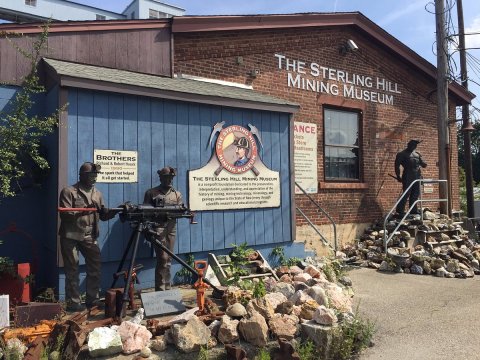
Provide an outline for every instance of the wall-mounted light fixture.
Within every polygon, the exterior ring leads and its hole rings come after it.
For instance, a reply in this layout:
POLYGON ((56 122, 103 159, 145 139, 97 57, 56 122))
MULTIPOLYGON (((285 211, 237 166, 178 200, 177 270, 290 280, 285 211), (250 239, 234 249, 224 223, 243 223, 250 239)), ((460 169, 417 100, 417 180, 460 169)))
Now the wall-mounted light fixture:
POLYGON ((341 45, 339 50, 342 55, 344 55, 348 52, 354 52, 358 51, 359 47, 358 46, 353 40, 349 39, 345 43, 341 45))

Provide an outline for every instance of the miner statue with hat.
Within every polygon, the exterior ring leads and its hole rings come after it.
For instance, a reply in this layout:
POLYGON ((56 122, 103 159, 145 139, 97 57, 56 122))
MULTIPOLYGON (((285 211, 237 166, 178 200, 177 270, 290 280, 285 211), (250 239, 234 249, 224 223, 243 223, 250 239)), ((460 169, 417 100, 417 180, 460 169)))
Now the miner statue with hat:
MULTIPOLYGON (((144 197, 143 205, 150 205, 156 207, 179 205, 183 204, 181 193, 173 188, 172 182, 176 172, 174 168, 168 166, 156 171, 159 176, 160 185, 146 191, 144 197)), ((170 271, 171 265, 171 257, 153 242, 157 260, 155 272, 155 291, 169 290, 171 287, 171 275, 170 271)), ((176 235, 176 219, 160 218, 155 219, 154 231, 156 239, 173 252, 176 235)))
MULTIPOLYGON (((416 180, 421 178, 421 168, 425 168, 427 165, 422 159, 421 155, 416 151, 417 145, 422 141, 416 140, 410 140, 407 145, 407 148, 397 154, 395 161, 395 172, 397 180, 402 183, 402 193, 406 191, 409 186, 416 180), (402 174, 400 177, 400 167, 404 168, 402 174)), ((420 194, 420 183, 416 182, 410 189, 409 192, 405 193, 397 206, 396 211, 399 216, 403 217, 405 213, 405 206, 408 197, 410 207, 417 201, 420 194)), ((416 203, 411 212, 413 214, 419 214, 416 203)))
POLYGON ((95 186, 97 175, 100 171, 100 165, 89 162, 84 162, 79 169, 79 181, 73 185, 63 188, 59 197, 59 208, 89 208, 93 210, 65 211, 60 211, 60 226, 59 231, 61 250, 64 264, 65 278, 65 298, 67 306, 67 311, 82 311, 84 308, 81 302, 79 287, 79 276, 78 272, 79 260, 78 252, 84 256, 86 268, 86 305, 88 309, 94 306, 100 307, 104 306, 99 301, 99 293, 101 278, 101 253, 97 241, 99 234, 99 220, 105 221, 114 217, 116 213, 106 208, 102 194, 95 186))

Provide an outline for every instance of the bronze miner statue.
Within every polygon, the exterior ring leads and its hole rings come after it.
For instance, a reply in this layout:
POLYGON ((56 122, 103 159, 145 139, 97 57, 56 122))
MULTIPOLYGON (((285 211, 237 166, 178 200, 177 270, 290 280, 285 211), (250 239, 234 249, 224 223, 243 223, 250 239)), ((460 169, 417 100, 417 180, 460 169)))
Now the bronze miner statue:
MULTIPOLYGON (((407 148, 397 154, 395 161, 395 169, 396 179, 403 184, 402 185, 403 193, 409 187, 412 182, 418 179, 421 179, 421 168, 425 168, 427 165, 422 159, 421 154, 414 150, 421 141, 417 140, 410 140, 407 145, 407 148), (402 174, 400 177, 400 167, 404 168, 402 174)), ((410 192, 404 194, 396 209, 397 214, 403 217, 405 214, 405 206, 408 197, 410 207, 417 201, 420 194, 420 183, 416 182, 409 191, 410 192)), ((419 214, 416 203, 411 212, 413 214, 419 214)))

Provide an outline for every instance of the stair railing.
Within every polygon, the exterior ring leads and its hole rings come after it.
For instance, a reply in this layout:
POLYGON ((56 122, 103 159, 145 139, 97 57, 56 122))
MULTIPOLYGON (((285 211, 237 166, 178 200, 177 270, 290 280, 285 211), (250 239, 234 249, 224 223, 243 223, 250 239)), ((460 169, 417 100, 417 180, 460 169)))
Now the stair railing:
POLYGON ((444 183, 446 187, 448 182, 447 180, 431 179, 417 179, 412 182, 409 186, 402 194, 384 219, 383 230, 384 231, 383 236, 384 250, 387 254, 387 248, 388 244, 391 240, 404 221, 410 214, 413 208, 420 202, 420 210, 421 220, 423 223, 423 202, 447 202, 447 209, 448 207, 448 198, 430 199, 423 199, 422 194, 422 185, 428 183, 444 183), (395 229, 387 236, 386 226, 389 219, 402 199, 416 183, 419 183, 420 188, 419 197, 410 207, 399 222, 395 229))
POLYGON ((337 239, 337 233, 336 224, 332 218, 306 191, 295 181, 295 184, 307 197, 317 208, 319 210, 325 215, 333 226, 334 240, 334 248, 331 244, 323 235, 318 229, 317 227, 299 207, 296 207, 296 209, 320 237, 321 241, 327 246, 336 252, 338 250, 337 239))

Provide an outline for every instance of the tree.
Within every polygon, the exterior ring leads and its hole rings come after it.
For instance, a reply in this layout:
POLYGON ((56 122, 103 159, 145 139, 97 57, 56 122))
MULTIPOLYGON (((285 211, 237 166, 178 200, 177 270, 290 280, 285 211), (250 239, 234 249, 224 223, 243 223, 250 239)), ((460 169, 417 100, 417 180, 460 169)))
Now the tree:
POLYGON ((29 52, 21 48, 11 40, 8 33, 2 33, 1 36, 5 36, 16 49, 20 53, 29 60, 30 70, 23 80, 22 87, 11 102, 10 110, 6 112, 0 112, 0 197, 12 197, 22 191, 21 181, 27 178, 37 184, 35 170, 45 171, 49 169, 49 164, 40 150, 42 138, 54 131, 58 123, 60 109, 48 116, 43 117, 31 114, 34 103, 34 96, 46 91, 40 83, 37 68, 42 52, 46 47, 48 35, 49 23, 47 22, 42 28, 41 34, 33 43, 32 51, 29 52))

